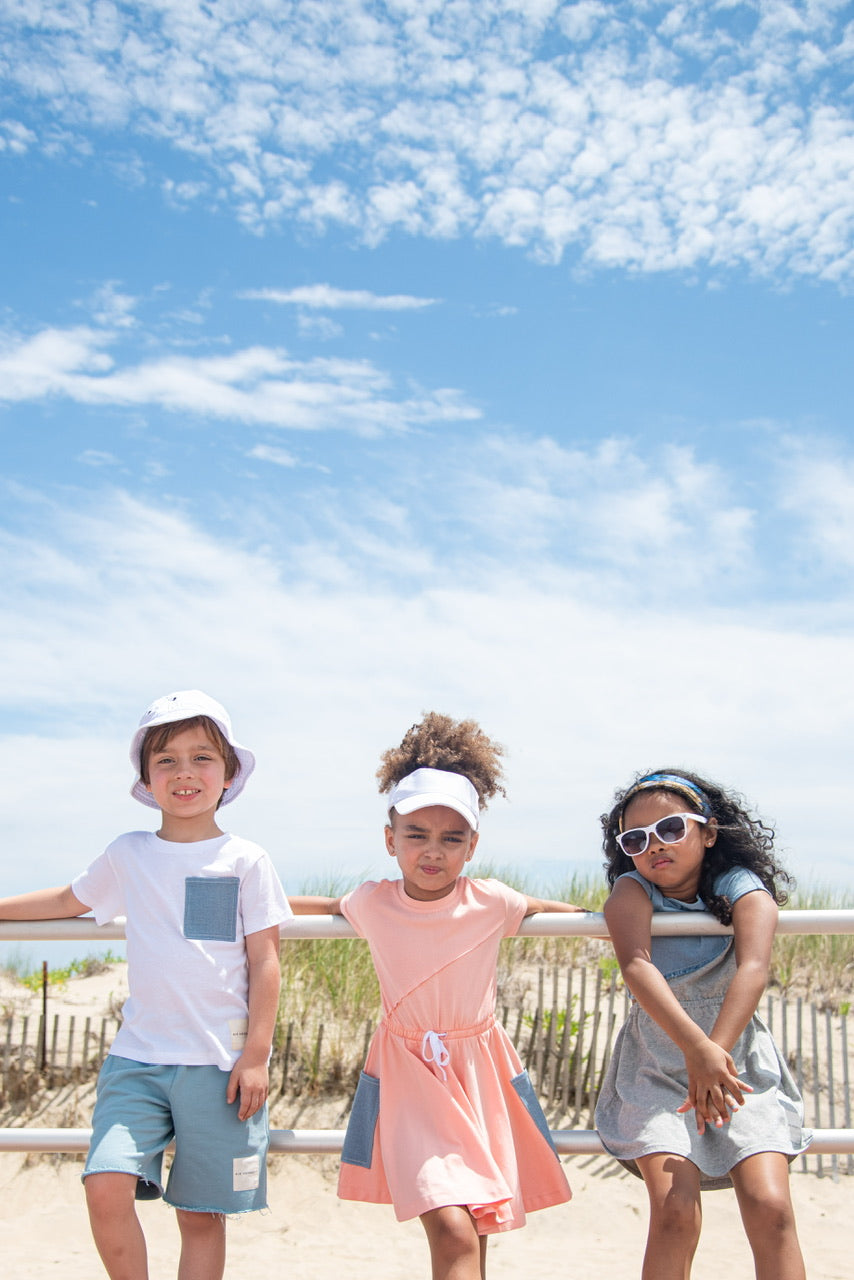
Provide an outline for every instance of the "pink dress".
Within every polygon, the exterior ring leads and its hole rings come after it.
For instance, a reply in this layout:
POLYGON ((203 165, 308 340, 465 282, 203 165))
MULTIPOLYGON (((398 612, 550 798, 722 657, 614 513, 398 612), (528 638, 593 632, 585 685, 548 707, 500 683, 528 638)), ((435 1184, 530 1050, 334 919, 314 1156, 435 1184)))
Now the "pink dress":
POLYGON ((516 933, 528 907, 524 897, 499 881, 459 878, 450 896, 426 903, 405 896, 402 881, 366 882, 342 900, 341 910, 358 934, 368 940, 381 988, 384 1015, 372 1040, 350 1118, 339 1179, 339 1195, 344 1199, 393 1204, 398 1220, 407 1220, 444 1205, 467 1206, 481 1235, 522 1227, 526 1212, 569 1201, 571 1192, 549 1136, 547 1123, 511 1041, 494 1017, 497 957, 501 939, 516 933))

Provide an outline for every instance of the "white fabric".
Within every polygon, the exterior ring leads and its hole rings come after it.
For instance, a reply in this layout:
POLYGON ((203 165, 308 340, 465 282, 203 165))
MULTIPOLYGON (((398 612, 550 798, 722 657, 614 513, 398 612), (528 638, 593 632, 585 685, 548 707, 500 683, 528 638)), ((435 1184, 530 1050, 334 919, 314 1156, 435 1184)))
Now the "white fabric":
POLYGON ((180 1065, 215 1065, 229 1071, 241 1052, 240 1034, 248 1015, 248 969, 245 936, 288 921, 293 915, 270 858, 260 846, 227 833, 206 841, 183 843, 166 841, 151 832, 132 832, 119 837, 70 885, 77 898, 92 909, 99 925, 123 914, 126 918, 129 996, 123 1008, 123 1021, 111 1051, 115 1055, 150 1063, 180 1065), (184 934, 186 879, 238 878, 239 886, 234 941, 192 940, 184 934))
MULTIPOLYGON (((229 714, 221 704, 199 690, 187 690, 163 696, 155 701, 142 716, 131 743, 130 758, 137 775, 141 773, 141 751, 147 732, 152 728, 202 716, 214 721, 237 755, 240 767, 220 799, 220 807, 232 802, 240 794, 255 766, 255 755, 234 738, 229 714)), ((131 789, 131 796, 152 809, 160 807, 138 775, 131 789)))
POLYGON ((421 1050, 423 1060, 427 1063, 435 1063, 441 1072, 443 1080, 447 1080, 447 1073, 445 1068, 450 1061, 450 1053, 443 1042, 446 1033, 439 1033, 433 1030, 428 1030, 423 1034, 421 1050))
POLYGON ((441 806, 450 808, 464 818, 473 831, 477 831, 479 823, 479 800, 477 791, 469 779, 462 774, 426 767, 422 767, 407 775, 394 786, 387 799, 387 806, 389 813, 393 808, 399 815, 408 815, 426 807, 441 806))

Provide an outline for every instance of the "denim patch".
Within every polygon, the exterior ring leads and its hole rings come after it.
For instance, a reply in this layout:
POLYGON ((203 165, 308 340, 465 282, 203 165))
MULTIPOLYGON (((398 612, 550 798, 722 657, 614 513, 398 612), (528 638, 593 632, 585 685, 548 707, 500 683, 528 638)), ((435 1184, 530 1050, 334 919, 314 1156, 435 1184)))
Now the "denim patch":
POLYGON ((527 1071, 523 1071, 511 1079, 511 1084, 540 1132, 547 1141, 555 1155, 559 1159, 558 1154, 553 1142, 547 1120, 535 1092, 527 1071))
POLYGON ((236 940, 237 915, 240 881, 238 877, 209 878, 199 877, 186 877, 185 883, 184 936, 191 940, 221 941, 232 942, 236 940))
POLYGON ((379 1079, 362 1071, 357 1087, 342 1149, 341 1162, 369 1169, 372 1162, 373 1146, 379 1108, 380 1083, 379 1079))

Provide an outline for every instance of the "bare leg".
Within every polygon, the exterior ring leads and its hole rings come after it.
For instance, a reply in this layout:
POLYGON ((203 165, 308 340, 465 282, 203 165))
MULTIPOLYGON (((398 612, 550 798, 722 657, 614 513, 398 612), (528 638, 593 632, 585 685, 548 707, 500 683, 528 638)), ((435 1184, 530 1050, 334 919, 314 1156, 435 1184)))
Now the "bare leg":
POLYGON ((788 1161, 783 1153, 765 1152, 747 1158, 734 1167, 731 1173, 745 1230, 753 1252, 756 1280, 805 1280, 805 1269, 798 1239, 788 1180, 788 1161))
POLYGON ((650 1207, 650 1222, 642 1273, 643 1280, 688 1280, 699 1237, 702 1218, 699 1170, 692 1162, 683 1157, 668 1153, 657 1153, 637 1160, 646 1185, 650 1207))
POLYGON ((106 1270, 111 1280, 148 1280, 147 1255, 145 1241, 135 1208, 136 1177, 130 1174, 106 1172, 89 1174, 84 1182, 91 1228, 96 1247, 106 1270))
POLYGON ((467 1209, 461 1206, 444 1206, 421 1215, 421 1221, 426 1232, 430 1249, 432 1266, 432 1280, 485 1280, 486 1237, 479 1237, 474 1222, 467 1209))
POLYGON ((220 1214, 175 1210, 181 1237, 181 1253, 177 1280, 222 1280, 225 1264, 226 1219, 220 1214))

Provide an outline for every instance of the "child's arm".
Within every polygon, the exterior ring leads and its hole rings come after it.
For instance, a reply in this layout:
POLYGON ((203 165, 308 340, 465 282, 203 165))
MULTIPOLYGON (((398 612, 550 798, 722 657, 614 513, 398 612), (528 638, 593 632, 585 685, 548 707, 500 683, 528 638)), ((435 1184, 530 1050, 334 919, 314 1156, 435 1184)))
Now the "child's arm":
POLYGON ((249 978, 247 1039, 242 1053, 232 1069, 227 1086, 227 1101, 232 1104, 239 1095, 239 1120, 246 1120, 264 1105, 269 1092, 269 1074, 268 1063, 277 1017, 281 979, 279 959, 279 925, 248 934, 245 939, 249 978))
POLYGON ((606 920, 622 974, 635 999, 680 1049, 684 1055, 689 1084, 688 1096, 681 1110, 696 1109, 698 1130, 702 1133, 707 1123, 720 1127, 729 1117, 728 1097, 738 1106, 743 1106, 745 1086, 739 1081, 734 1062, 728 1049, 707 1036, 682 1007, 664 977, 652 963, 650 954, 652 903, 637 881, 621 880, 614 887, 604 909, 606 920))
POLYGON ((80 901, 73 893, 69 884, 65 886, 43 889, 0 899, 0 920, 40 920, 61 919, 79 916, 87 913, 91 908, 80 901))
POLYGON ((587 911, 586 909, 573 904, 556 900, 534 898, 528 895, 524 895, 527 900, 528 906, 525 914, 526 918, 532 914, 541 913, 575 913, 587 911))
MULTIPOLYGON (((739 898, 732 909, 737 969, 724 998, 717 1018, 708 1038, 729 1054, 755 1012, 760 998, 767 982, 771 952, 778 915, 777 905, 766 891, 758 889, 739 898)), ((699 1115, 708 1110, 709 1100, 718 1105, 717 1095, 707 1100, 705 1109, 701 1104, 705 1099, 691 1092, 680 1110, 696 1109, 699 1115)), ((724 1089, 724 1102, 728 1091, 724 1089)))
POLYGON ((341 897, 334 898, 310 895, 300 895, 298 896, 289 896, 288 900, 292 911, 296 915, 341 915, 341 897))
POLYGON ((730 1051, 756 1011, 759 1000, 767 984, 772 946, 779 914, 777 905, 769 893, 759 888, 738 898, 733 906, 732 915, 737 969, 709 1037, 716 1043, 730 1051))

